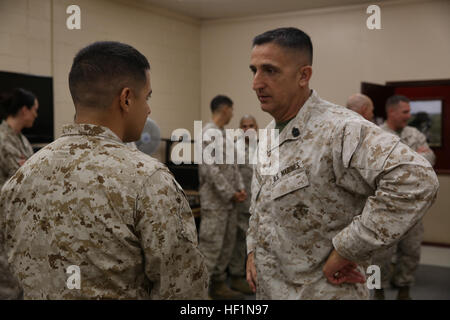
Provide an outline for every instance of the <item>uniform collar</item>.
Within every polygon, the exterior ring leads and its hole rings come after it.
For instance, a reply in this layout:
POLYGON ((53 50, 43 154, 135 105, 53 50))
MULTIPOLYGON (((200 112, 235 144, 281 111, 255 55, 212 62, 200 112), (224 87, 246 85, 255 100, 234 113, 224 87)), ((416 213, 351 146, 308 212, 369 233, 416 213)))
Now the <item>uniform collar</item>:
POLYGON ((0 125, 1 128, 9 134, 17 136, 20 136, 20 133, 18 133, 13 129, 10 127, 6 120, 3 120, 1 124, 0 125))
POLYGON ((401 136, 402 131, 403 133, 404 128, 399 131, 395 131, 391 129, 387 123, 387 121, 385 121, 381 126, 381 128, 389 132, 398 136, 401 136))
POLYGON ((225 128, 221 128, 216 125, 214 121, 211 121, 207 123, 207 125, 213 127, 211 128, 215 129, 222 131, 225 131, 225 128))
MULTIPOLYGON (((320 98, 314 89, 311 94, 307 100, 300 109, 294 119, 291 120, 282 131, 279 136, 279 144, 270 146, 272 150, 281 145, 286 141, 291 140, 295 140, 299 139, 302 135, 303 130, 310 116, 311 112, 311 108, 316 104, 320 102, 320 98)), ((269 125, 268 124, 268 129, 275 129, 275 122, 273 119, 269 125)))
POLYGON ((90 124, 70 124, 63 126, 61 137, 62 136, 70 136, 79 135, 94 136, 107 139, 113 140, 118 142, 123 143, 119 137, 110 129, 106 127, 90 124))

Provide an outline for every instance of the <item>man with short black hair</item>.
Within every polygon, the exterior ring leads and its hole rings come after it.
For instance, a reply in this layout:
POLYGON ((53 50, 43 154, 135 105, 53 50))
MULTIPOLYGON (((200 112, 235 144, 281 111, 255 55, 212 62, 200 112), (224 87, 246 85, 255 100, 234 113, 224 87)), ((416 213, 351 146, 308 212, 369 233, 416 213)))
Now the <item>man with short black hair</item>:
MULTIPOLYGON (((390 283, 394 286, 399 289, 397 299, 402 300, 407 300, 411 299, 410 292, 410 288, 415 282, 415 272, 419 266, 424 229, 422 220, 420 220, 398 243, 385 250, 381 251, 374 256, 373 263, 380 266, 382 278, 382 288, 375 291, 375 298, 380 300, 384 299, 384 288, 388 288, 390 283), (397 259, 394 268, 391 263, 392 257, 396 254, 397 259)), ((409 99, 402 95, 394 95, 387 99, 386 104, 386 110, 387 120, 380 126, 384 130, 399 137, 401 141, 429 161, 432 166, 435 162, 435 155, 427 143, 425 135, 415 128, 407 125, 411 117, 409 99)))
MULTIPOLYGON (((223 164, 215 162, 211 164, 204 163, 199 165, 199 187, 201 206, 201 221, 199 233, 199 248, 204 255, 210 276, 210 294, 213 299, 245 299, 242 294, 229 288, 226 282, 226 270, 229 264, 235 244, 237 227, 237 212, 234 204, 246 200, 245 188, 237 164, 226 164, 226 136, 224 126, 229 123, 233 115, 233 102, 228 96, 218 95, 212 99, 210 106, 212 114, 212 122, 207 123, 203 128, 203 151, 207 148, 212 141, 211 136, 217 133, 216 137, 222 137, 223 144, 219 145, 214 141, 216 147, 215 152, 222 155, 223 164)), ((233 140, 227 143, 234 143, 233 140)))
POLYGON ((262 162, 256 165, 252 181, 251 215, 247 237, 247 280, 259 299, 368 299, 364 273, 375 251, 390 246, 418 222, 434 201, 438 186, 437 178, 430 164, 390 134, 346 108, 321 99, 315 91, 308 88, 312 72, 312 44, 308 35, 297 28, 278 28, 254 37, 250 66, 253 76, 253 88, 264 111, 269 113, 274 119, 266 128, 280 130, 277 143, 269 141, 272 150, 278 147, 278 152, 268 152, 271 168, 280 168, 276 174, 267 175, 262 162))
POLYGON ((387 118, 385 122, 381 127, 385 130, 400 137, 401 141, 428 160, 433 166, 435 162, 435 157, 434 153, 428 145, 425 135, 415 128, 407 125, 411 117, 411 113, 410 101, 407 97, 400 95, 394 95, 387 99, 386 104, 386 112, 387 118))
POLYGON ((193 216, 182 189, 165 166, 141 152, 129 148, 123 143, 138 140, 150 111, 147 101, 151 97, 150 66, 146 58, 131 46, 116 42, 96 42, 81 50, 74 59, 69 76, 69 85, 76 111, 75 123, 64 126, 62 136, 29 159, 3 187, 0 200, 0 242, 5 248, 11 270, 23 288, 26 299, 207 299, 207 271, 201 254, 197 247, 197 236, 193 216))

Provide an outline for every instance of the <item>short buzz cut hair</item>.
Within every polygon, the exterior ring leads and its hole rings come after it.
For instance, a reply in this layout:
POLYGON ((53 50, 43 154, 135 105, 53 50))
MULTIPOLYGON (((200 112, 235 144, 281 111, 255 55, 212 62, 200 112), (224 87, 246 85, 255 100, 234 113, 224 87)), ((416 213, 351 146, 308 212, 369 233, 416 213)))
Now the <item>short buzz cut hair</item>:
POLYGON ((131 46, 123 43, 110 41, 99 41, 91 44, 79 51, 75 57, 69 75, 69 88, 74 104, 86 107, 99 108, 106 108, 110 106, 115 96, 119 94, 123 88, 128 87, 133 90, 135 94, 146 84, 146 71, 150 69, 150 64, 144 55, 131 46))
POLYGON ((386 112, 390 109, 396 107, 400 102, 404 102, 409 103, 410 101, 408 98, 402 95, 395 95, 390 97, 389 97, 386 102, 385 108, 386 112))
POLYGON ((313 48, 312 43, 310 37, 306 33, 299 29, 291 27, 285 28, 279 28, 265 32, 257 36, 253 40, 253 47, 258 45, 262 45, 268 43, 274 43, 284 48, 288 48, 294 50, 300 51, 305 54, 309 65, 312 65, 313 57, 313 48))
POLYGON ((212 100, 210 104, 211 112, 214 113, 220 109, 221 107, 225 105, 225 106, 232 107, 233 105, 233 101, 228 97, 224 95, 216 95, 212 100))

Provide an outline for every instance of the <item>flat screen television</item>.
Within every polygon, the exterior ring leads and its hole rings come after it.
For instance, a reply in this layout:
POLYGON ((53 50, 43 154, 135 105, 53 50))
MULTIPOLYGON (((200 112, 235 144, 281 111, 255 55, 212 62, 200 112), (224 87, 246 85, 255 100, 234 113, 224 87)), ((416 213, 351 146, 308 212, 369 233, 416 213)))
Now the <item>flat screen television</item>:
POLYGON ((28 90, 35 94, 39 102, 38 116, 32 128, 25 128, 22 132, 28 139, 31 144, 44 144, 52 142, 54 139, 54 117, 53 94, 53 81, 52 77, 40 76, 18 73, 0 71, 0 93, 8 92, 17 87, 28 90))

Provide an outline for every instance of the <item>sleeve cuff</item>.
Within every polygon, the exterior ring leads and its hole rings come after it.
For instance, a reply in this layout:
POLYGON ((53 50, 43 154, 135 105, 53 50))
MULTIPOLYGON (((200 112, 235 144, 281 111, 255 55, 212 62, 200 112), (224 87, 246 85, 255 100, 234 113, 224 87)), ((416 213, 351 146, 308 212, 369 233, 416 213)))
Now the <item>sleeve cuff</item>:
POLYGON ((332 242, 335 249, 342 257, 346 259, 354 262, 358 262, 370 259, 371 257, 371 253, 374 248, 358 236, 352 227, 354 227, 355 221, 353 221, 351 225, 345 228, 332 239, 332 242))
POLYGON ((246 243, 247 241, 247 255, 254 251, 255 251, 256 247, 256 243, 252 237, 251 236, 247 236, 246 243))
POLYGON ((232 190, 228 190, 222 193, 223 199, 226 202, 230 202, 234 195, 236 191, 232 190))

